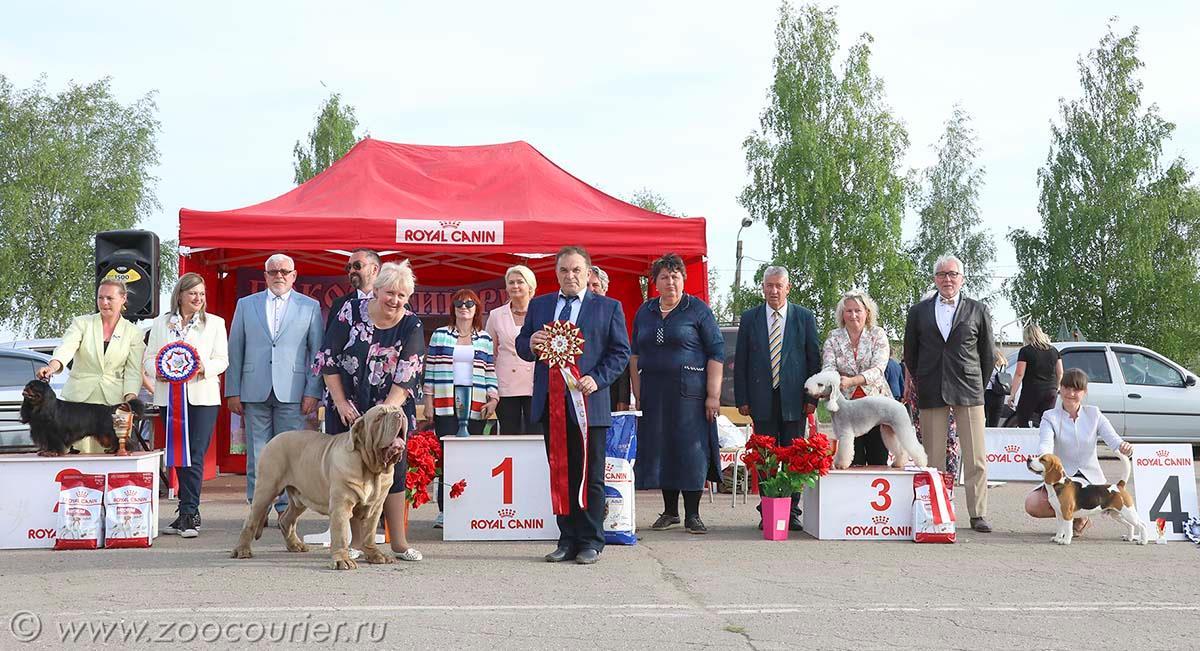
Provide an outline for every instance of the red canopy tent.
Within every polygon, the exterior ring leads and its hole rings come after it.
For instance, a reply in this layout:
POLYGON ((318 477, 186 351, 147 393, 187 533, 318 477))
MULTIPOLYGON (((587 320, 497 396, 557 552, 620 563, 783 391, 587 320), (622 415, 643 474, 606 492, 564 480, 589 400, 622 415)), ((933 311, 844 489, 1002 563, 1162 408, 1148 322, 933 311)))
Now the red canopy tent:
MULTIPOLYGON (((237 299, 236 272, 239 268, 261 269, 268 255, 281 251, 293 257, 304 274, 342 274, 349 249, 371 247, 389 259, 410 259, 421 285, 464 285, 501 277, 507 267, 520 262, 534 269, 542 293, 556 287, 552 254, 564 245, 582 245, 611 277, 609 295, 621 301, 629 319, 643 300, 639 279, 647 274, 650 262, 667 251, 680 254, 688 265, 687 292, 708 301, 705 222, 704 218, 679 218, 651 212, 611 197, 572 176, 525 142, 459 147, 420 146, 365 139, 357 144, 343 158, 311 180, 278 197, 247 207, 225 211, 180 210, 181 272, 197 272, 205 277, 210 311, 230 318, 237 299)), ((241 455, 217 455, 223 471, 240 471, 241 455)), ((216 449, 228 451, 228 426, 223 414, 216 449)))

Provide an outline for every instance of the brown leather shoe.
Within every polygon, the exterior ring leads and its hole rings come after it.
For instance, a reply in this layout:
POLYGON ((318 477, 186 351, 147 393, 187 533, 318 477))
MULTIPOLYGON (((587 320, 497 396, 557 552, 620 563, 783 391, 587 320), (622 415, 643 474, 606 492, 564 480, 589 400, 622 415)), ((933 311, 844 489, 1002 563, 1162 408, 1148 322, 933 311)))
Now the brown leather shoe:
POLYGON ((992 533, 992 528, 991 526, 984 517, 975 517, 970 519, 971 528, 975 531, 982 533, 992 533))

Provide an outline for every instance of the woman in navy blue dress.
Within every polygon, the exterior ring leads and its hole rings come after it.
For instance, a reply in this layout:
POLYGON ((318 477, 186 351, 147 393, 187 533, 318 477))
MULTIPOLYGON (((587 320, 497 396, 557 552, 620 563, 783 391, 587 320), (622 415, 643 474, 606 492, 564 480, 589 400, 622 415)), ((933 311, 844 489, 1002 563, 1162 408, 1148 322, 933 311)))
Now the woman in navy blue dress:
POLYGON ((718 481, 719 448, 715 420, 718 413, 724 356, 724 341, 712 311, 704 302, 683 292, 686 270, 681 257, 668 253, 653 264, 650 275, 660 295, 641 305, 634 319, 630 368, 633 391, 643 415, 639 423, 637 460, 635 473, 637 489, 662 488, 665 509, 651 528, 661 531, 679 523, 678 498, 682 491, 685 507, 684 527, 691 534, 703 534, 708 532, 699 515, 700 498, 706 480, 718 481))
MULTIPOLYGON (((338 417, 327 421, 338 423, 342 428, 329 434, 344 432, 371 407, 381 404, 400 406, 408 417, 408 432, 415 431, 415 407, 422 378, 424 339, 422 324, 419 318, 407 309, 407 303, 414 289, 415 280, 409 263, 385 263, 376 278, 373 298, 348 300, 331 321, 316 360, 317 369, 323 376, 338 417)), ((407 462, 403 461, 394 467, 394 481, 384 505, 384 517, 392 534, 392 549, 400 560, 419 561, 422 553, 408 545, 404 525, 407 462)))

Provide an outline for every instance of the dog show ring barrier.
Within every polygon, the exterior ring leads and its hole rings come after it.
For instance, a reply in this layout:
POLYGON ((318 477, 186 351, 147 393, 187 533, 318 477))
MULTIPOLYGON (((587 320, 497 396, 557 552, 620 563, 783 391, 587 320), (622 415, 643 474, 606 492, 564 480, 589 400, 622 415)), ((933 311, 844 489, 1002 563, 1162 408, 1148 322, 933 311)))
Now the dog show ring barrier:
MULTIPOLYGON (((445 484, 443 505, 444 513, 443 540, 558 540, 559 532, 551 504, 549 467, 543 437, 539 435, 442 437, 445 447, 443 480, 445 484), (451 487, 461 480, 466 480, 465 491, 456 498, 451 498, 451 487)), ((589 463, 605 464, 605 459, 589 459, 589 463)))
POLYGON ((814 486, 803 491, 802 500, 804 533, 821 540, 913 540, 913 510, 915 469, 903 470, 880 466, 870 466, 843 470, 832 470, 814 486))
POLYGON ((59 521, 58 507, 61 477, 67 471, 101 475, 123 472, 144 472, 153 474, 151 537, 158 537, 159 494, 162 451, 138 451, 126 456, 116 456, 109 454, 83 454, 46 457, 33 453, 0 455, 0 549, 49 548, 54 547, 59 521))
POLYGON ((985 440, 987 475, 989 481, 1041 482, 1040 476, 1029 470, 1026 464, 1028 458, 1037 458, 1040 440, 1039 430, 1035 428, 985 428, 985 440))

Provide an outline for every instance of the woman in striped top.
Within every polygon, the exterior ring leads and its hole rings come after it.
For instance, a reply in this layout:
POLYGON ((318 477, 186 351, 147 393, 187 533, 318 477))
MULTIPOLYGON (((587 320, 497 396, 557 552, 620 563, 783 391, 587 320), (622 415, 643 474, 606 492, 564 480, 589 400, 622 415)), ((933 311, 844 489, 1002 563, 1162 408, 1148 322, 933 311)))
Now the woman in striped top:
MULTIPOLYGON (((470 289, 462 289, 454 294, 452 301, 454 325, 439 328, 432 333, 425 360, 424 393, 424 413, 433 420, 435 431, 438 437, 467 434, 480 435, 487 420, 494 415, 499 397, 494 361, 494 342, 483 326, 482 305, 478 295, 470 289)), ((442 505, 444 492, 439 481, 438 497, 439 511, 442 505)), ((442 518, 440 511, 434 526, 441 528, 442 518)))

